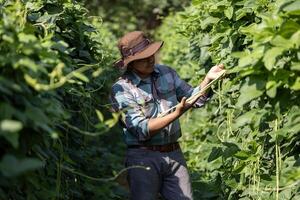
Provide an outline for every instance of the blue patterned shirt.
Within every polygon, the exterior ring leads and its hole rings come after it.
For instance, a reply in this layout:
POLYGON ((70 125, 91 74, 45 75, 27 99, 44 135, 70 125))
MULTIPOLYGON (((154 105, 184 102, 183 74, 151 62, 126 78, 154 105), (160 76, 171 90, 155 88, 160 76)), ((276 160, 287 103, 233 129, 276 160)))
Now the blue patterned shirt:
MULTIPOLYGON (((182 97, 189 97, 200 90, 200 86, 194 88, 179 78, 178 74, 172 68, 162 65, 155 64, 154 71, 149 78, 143 79, 133 72, 127 71, 112 87, 111 101, 114 111, 119 112, 119 111, 123 112, 123 132, 125 143, 128 145, 161 145, 176 142, 181 135, 181 131, 179 119, 175 120, 152 137, 150 137, 148 126, 148 122, 150 118, 155 118, 159 113, 163 112, 176 105, 180 101, 182 97)), ((194 107, 201 107, 209 99, 203 96, 194 105, 194 107)))

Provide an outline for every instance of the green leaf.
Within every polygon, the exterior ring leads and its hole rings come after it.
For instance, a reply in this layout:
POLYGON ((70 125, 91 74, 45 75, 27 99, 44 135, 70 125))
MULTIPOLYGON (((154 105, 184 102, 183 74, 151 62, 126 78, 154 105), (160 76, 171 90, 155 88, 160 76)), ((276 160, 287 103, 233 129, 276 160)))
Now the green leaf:
POLYGON ((213 147, 213 148, 208 158, 208 162, 211 162, 215 160, 221 156, 222 154, 222 148, 220 147, 213 147))
POLYGON ((292 63, 291 68, 291 70, 300 71, 300 62, 294 62, 296 63, 292 63))
POLYGON ((249 123, 251 123, 252 119, 256 116, 257 112, 257 110, 251 110, 243 114, 236 119, 234 124, 233 125, 233 130, 235 130, 249 123))
POLYGON ((46 111, 43 109, 39 107, 31 106, 33 105, 28 105, 26 108, 25 113, 28 118, 29 119, 35 124, 41 126, 49 123, 51 119, 46 115, 46 111))
POLYGON ((291 87, 292 90, 300 90, 300 77, 297 77, 295 81, 291 87))
POLYGON ((266 84, 264 80, 261 78, 256 78, 252 77, 252 79, 248 78, 247 80, 242 86, 240 90, 240 95, 237 101, 237 102, 236 106, 240 107, 249 102, 257 98, 263 94, 264 92, 265 84, 266 84))
POLYGON ((218 22, 219 22, 220 19, 215 17, 210 16, 208 17, 201 22, 201 27, 202 29, 206 29, 208 25, 209 26, 210 24, 214 24, 218 22))
POLYGON ((18 148, 19 144, 19 133, 17 132, 4 132, 0 131, 0 135, 2 135, 14 148, 18 148))
POLYGON ((289 128, 289 132, 294 134, 298 134, 300 130, 300 124, 299 123, 297 124, 291 125, 289 128))
POLYGON ((0 163, 0 171, 4 176, 9 177, 17 176, 27 171, 34 170, 40 168, 44 166, 44 163, 41 161, 37 159, 33 158, 28 158, 20 159, 18 160, 14 155, 6 154, 2 159, 0 163))
POLYGON ((256 64, 262 57, 264 52, 264 47, 262 46, 257 48, 251 52, 247 52, 248 54, 244 56, 239 59, 239 66, 241 67, 250 66, 248 65, 252 66, 256 64))
POLYGON ((288 13, 288 14, 295 15, 300 15, 300 1, 296 0, 296 1, 292 3, 287 5, 288 6, 283 7, 282 9, 288 13))
POLYGON ((293 47, 293 43, 290 42, 290 40, 286 39, 283 37, 279 35, 278 35, 272 39, 270 43, 275 46, 277 47, 281 47, 285 49, 285 50, 289 50, 288 49, 293 47))
POLYGON ((233 7, 231 6, 226 9, 224 11, 225 16, 229 19, 231 19, 233 15, 233 7))
POLYGON ((55 49, 63 53, 67 53, 68 46, 69 46, 66 42, 62 41, 58 41, 56 42, 52 45, 52 49, 55 49))
POLYGON ((80 50, 79 53, 79 57, 90 59, 91 59, 91 56, 89 52, 84 50, 80 50))
POLYGON ((276 95, 277 91, 277 87, 278 83, 276 81, 272 80, 270 81, 268 81, 266 85, 266 93, 269 97, 274 98, 276 95))
POLYGON ((14 42, 14 38, 12 36, 8 35, 5 35, 5 33, 2 37, 3 41, 5 41, 13 44, 14 42))
POLYGON ((291 48, 299 48, 300 46, 300 30, 296 32, 291 36, 291 37, 289 41, 290 41, 291 45, 291 48))
POLYGON ((241 19, 242 18, 247 15, 247 10, 245 9, 238 9, 236 12, 235 17, 236 15, 235 20, 236 21, 237 21, 241 19))
POLYGON ((274 47, 270 49, 265 53, 263 60, 264 64, 265 62, 265 66, 270 72, 272 69, 275 65, 276 57, 278 57, 284 50, 284 48, 278 47, 274 47))
POLYGON ((203 1, 204 0, 192 0, 192 5, 196 6, 197 5, 201 4, 203 1))
POLYGON ((300 24, 299 24, 296 22, 292 20, 287 20, 289 21, 284 22, 280 28, 279 33, 279 34, 285 38, 290 38, 293 34, 299 30, 300 30, 300 24))
POLYGON ((18 34, 19 41, 22 42, 27 43, 36 41, 37 39, 34 35, 30 34, 26 34, 22 32, 18 34))
POLYGON ((227 147, 223 152, 223 156, 224 158, 228 158, 232 156, 241 149, 234 143, 228 142, 223 142, 223 144, 227 147))
POLYGON ((241 160, 245 160, 249 158, 251 155, 250 153, 242 150, 243 151, 239 151, 233 155, 236 156, 234 157, 241 159, 241 160))
POLYGON ((234 173, 238 174, 242 172, 243 170, 247 165, 245 162, 242 162, 237 165, 235 166, 234 167, 233 171, 234 169, 234 173))

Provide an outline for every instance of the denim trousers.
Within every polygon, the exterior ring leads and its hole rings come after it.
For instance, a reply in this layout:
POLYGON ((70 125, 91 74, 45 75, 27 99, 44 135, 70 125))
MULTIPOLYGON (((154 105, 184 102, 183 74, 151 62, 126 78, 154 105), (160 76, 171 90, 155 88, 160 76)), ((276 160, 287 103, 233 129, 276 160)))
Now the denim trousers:
POLYGON ((130 200, 157 200, 160 194, 163 199, 168 200, 193 200, 189 173, 188 172, 186 162, 183 156, 181 149, 179 149, 169 152, 163 152, 155 151, 144 149, 132 148, 127 149, 125 164, 126 167, 133 166, 143 166, 149 170, 142 168, 132 168, 128 170, 127 180, 128 180, 130 191, 130 200))

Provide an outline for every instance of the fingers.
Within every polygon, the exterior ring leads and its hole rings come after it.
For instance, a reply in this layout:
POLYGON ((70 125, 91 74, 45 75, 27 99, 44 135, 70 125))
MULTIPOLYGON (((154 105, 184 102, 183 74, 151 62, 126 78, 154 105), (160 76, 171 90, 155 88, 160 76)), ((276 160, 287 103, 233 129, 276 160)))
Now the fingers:
POLYGON ((193 100, 190 102, 189 102, 187 97, 183 97, 181 101, 183 108, 187 109, 191 107, 193 103, 197 101, 197 99, 193 100))
POLYGON ((224 70, 224 65, 222 64, 218 64, 220 65, 216 65, 217 71, 221 71, 224 70))
POLYGON ((184 97, 183 97, 181 101, 181 105, 184 107, 186 103, 186 99, 188 98, 184 97))
POLYGON ((187 108, 189 104, 187 102, 187 97, 183 97, 181 100, 181 104, 182 108, 186 109, 187 108))
POLYGON ((177 107, 176 105, 176 110, 175 111, 179 113, 181 115, 186 109, 186 102, 187 98, 185 97, 183 97, 178 105, 177 107))
POLYGON ((214 72, 215 71, 220 71, 224 69, 224 64, 220 64, 216 65, 212 68, 214 72))
POLYGON ((218 77, 219 75, 220 77, 223 73, 224 75, 224 72, 227 70, 223 70, 219 71, 218 77))

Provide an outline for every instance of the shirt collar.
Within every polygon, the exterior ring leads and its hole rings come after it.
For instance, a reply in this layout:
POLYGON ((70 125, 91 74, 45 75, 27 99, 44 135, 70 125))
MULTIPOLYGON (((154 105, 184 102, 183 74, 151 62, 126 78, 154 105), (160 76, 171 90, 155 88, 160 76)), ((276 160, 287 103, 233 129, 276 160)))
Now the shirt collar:
MULTIPOLYGON (((129 77, 133 84, 136 84, 134 85, 138 86, 142 80, 137 74, 131 71, 128 74, 129 77)), ((159 76, 160 72, 156 64, 154 66, 154 70, 151 75, 152 76, 156 78, 159 76)))

